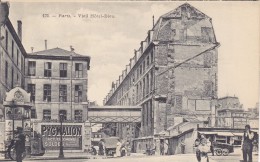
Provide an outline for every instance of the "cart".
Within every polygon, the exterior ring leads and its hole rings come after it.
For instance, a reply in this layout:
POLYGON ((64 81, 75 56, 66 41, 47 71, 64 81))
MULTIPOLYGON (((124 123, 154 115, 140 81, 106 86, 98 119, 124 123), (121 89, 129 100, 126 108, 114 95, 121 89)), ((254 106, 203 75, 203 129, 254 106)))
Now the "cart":
POLYGON ((214 151, 217 156, 226 156, 230 153, 234 152, 234 150, 233 145, 225 143, 215 143, 214 146, 214 151))

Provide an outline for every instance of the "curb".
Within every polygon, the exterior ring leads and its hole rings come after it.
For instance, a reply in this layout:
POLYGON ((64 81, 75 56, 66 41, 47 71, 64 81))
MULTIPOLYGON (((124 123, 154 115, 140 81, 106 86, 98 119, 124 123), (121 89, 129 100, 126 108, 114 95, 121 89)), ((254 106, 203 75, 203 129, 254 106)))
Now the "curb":
MULTIPOLYGON (((24 161, 28 161, 43 160, 63 160, 78 159, 104 159, 108 157, 80 157, 76 156, 78 157, 65 157, 61 159, 62 158, 54 157, 39 157, 33 158, 35 157, 31 158, 25 158, 24 161)), ((0 159, 0 161, 13 161, 10 159, 0 159)))

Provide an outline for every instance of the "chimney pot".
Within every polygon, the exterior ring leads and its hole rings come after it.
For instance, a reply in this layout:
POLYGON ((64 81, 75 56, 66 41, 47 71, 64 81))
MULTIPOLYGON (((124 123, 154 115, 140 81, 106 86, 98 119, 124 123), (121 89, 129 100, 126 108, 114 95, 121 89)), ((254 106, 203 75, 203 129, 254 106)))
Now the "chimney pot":
POLYGON ((45 50, 47 50, 47 40, 45 40, 45 50))
POLYGON ((17 24, 18 29, 17 30, 18 36, 21 42, 22 42, 22 22, 23 21, 19 20, 18 19, 17 24))

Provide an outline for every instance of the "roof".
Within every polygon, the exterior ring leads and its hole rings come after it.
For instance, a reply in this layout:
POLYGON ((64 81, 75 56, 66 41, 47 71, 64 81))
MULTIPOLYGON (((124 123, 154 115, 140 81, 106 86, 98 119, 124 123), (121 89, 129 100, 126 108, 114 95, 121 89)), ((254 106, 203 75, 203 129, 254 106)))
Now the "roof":
POLYGON ((30 55, 39 55, 54 56, 73 56, 82 57, 86 57, 86 56, 78 54, 74 52, 59 48, 60 47, 56 47, 56 48, 49 49, 36 52, 30 53, 27 54, 30 55))
POLYGON ((218 98, 218 100, 222 100, 230 98, 237 99, 239 98, 235 96, 226 96, 224 97, 218 98))
POLYGON ((189 4, 190 3, 185 3, 181 5, 175 9, 161 16, 163 18, 179 18, 181 17, 183 13, 182 9, 184 8, 186 12, 187 13, 193 18, 197 18, 201 19, 206 18, 211 18, 209 17, 205 14, 189 4))
POLYGON ((30 53, 27 54, 28 59, 29 58, 38 59, 43 59, 60 60, 71 60, 83 61, 87 61, 88 63, 88 71, 90 68, 90 57, 85 55, 81 55, 74 52, 75 51, 70 51, 69 51, 58 47, 54 48, 46 50, 30 53))

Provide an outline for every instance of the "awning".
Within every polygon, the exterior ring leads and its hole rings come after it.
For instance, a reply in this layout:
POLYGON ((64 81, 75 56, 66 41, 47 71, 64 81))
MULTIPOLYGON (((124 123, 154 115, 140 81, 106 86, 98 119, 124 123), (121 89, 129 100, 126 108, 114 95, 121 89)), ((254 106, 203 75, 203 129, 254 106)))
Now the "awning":
POLYGON ((217 134, 217 132, 200 132, 202 131, 198 132, 201 134, 210 135, 217 134))
POLYGON ((217 135, 220 136, 233 136, 235 135, 230 132, 217 132, 217 135))
POLYGON ((243 133, 231 133, 235 135, 233 136, 243 136, 243 133))
POLYGON ((200 134, 211 135, 225 136, 234 136, 234 134, 230 132, 205 132, 199 131, 200 134))

